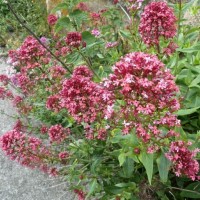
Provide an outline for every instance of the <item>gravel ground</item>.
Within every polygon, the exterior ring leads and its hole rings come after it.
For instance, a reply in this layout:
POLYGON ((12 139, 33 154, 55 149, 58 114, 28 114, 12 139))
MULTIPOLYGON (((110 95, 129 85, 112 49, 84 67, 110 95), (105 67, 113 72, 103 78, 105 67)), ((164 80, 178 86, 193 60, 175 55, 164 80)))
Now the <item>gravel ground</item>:
MULTIPOLYGON (((21 166, 14 161, 9 160, 0 149, 0 200, 73 200, 75 199, 74 195, 70 193, 67 189, 67 183, 63 182, 57 178, 52 178, 44 174, 39 171, 33 170, 28 169, 21 166)), ((12 129, 14 122, 10 117, 4 115, 0 115, 0 136, 7 131, 12 129)), ((9 115, 13 115, 15 111, 14 110, 10 102, 6 101, 0 100, 0 110, 4 110, 9 115)), ((0 74, 5 73, 6 71, 7 64, 0 59, 0 74)))

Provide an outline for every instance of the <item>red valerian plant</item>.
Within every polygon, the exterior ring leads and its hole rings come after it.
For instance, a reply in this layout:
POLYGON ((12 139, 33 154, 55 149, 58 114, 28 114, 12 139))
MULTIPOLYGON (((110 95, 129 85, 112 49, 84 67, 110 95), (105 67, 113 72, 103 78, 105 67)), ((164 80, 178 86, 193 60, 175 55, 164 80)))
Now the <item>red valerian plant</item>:
POLYGON ((93 198, 98 199, 124 200, 135 199, 152 199, 171 198, 167 191, 174 192, 169 186, 169 181, 176 189, 179 185, 175 182, 181 177, 190 181, 199 181, 198 144, 198 136, 194 138, 193 134, 185 134, 177 115, 181 106, 179 87, 175 83, 175 77, 170 69, 172 60, 178 45, 172 40, 176 35, 176 18, 172 9, 163 2, 152 2, 145 7, 144 12, 140 15, 144 0, 128 0, 126 1, 114 1, 114 7, 97 11, 91 11, 87 2, 72 1, 67 8, 69 15, 58 19, 54 14, 48 17, 49 24, 52 28, 52 39, 40 38, 43 46, 32 36, 27 37, 21 47, 9 52, 10 62, 13 66, 13 72, 8 75, 0 75, 0 99, 10 99, 18 112, 17 120, 12 130, 0 137, 0 145, 5 154, 23 165, 33 168, 38 168, 45 172, 54 176, 60 175, 69 178, 72 189, 80 200, 93 198), (61 27, 63 20, 67 23, 68 27, 61 27), (15 88, 17 92, 11 91, 10 88, 15 88), (36 119, 37 125, 31 122, 36 119), (142 20, 138 20, 137 14, 142 20))

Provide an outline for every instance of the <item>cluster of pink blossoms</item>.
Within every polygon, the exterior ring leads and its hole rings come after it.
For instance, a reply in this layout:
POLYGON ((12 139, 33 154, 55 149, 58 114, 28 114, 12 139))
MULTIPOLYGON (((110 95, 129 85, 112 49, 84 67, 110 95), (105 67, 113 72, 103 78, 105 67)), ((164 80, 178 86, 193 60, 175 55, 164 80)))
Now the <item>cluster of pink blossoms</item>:
POLYGON ((81 190, 75 189, 74 191, 78 196, 78 200, 85 200, 86 194, 81 190))
POLYGON ((76 9, 87 12, 89 11, 89 9, 88 5, 84 2, 79 2, 81 3, 77 4, 76 9))
POLYGON ((77 32, 69 32, 67 35, 67 36, 65 40, 68 46, 76 48, 78 48, 82 45, 80 44, 83 44, 82 37, 81 33, 77 32))
POLYGON ((71 78, 64 81, 63 83, 63 87, 61 93, 61 103, 62 107, 67 108, 70 114, 74 117, 76 121, 81 122, 90 122, 88 123, 94 122, 101 113, 102 118, 103 117, 104 117, 108 106, 113 103, 112 102, 112 93, 107 90, 98 84, 92 81, 91 78, 91 73, 86 66, 82 66, 75 69, 71 78))
POLYGON ((17 161, 21 164, 31 168, 36 168, 40 167, 45 164, 44 162, 44 158, 46 158, 50 156, 50 152, 49 151, 42 143, 42 141, 37 138, 32 137, 28 137, 24 134, 18 130, 14 129, 14 130, 9 131, 2 136, 0 138, 0 145, 2 149, 6 154, 8 156, 13 160, 17 161))
POLYGON ((160 138, 162 134, 158 127, 164 126, 169 128, 175 126, 179 126, 180 122, 173 113, 180 108, 179 103, 175 96, 175 95, 179 90, 174 81, 174 77, 171 75, 170 71, 165 69, 163 64, 156 56, 138 52, 128 54, 113 66, 113 74, 110 74, 109 78, 104 82, 104 86, 115 93, 116 97, 124 101, 124 105, 121 105, 116 112, 116 119, 116 123, 120 124, 120 119, 123 119, 122 124, 124 133, 126 134, 130 133, 131 129, 136 128, 136 132, 139 138, 141 138, 145 143, 149 142, 153 138, 160 138))
POLYGON ((139 31, 144 42, 146 44, 150 46, 158 45, 159 43, 159 39, 160 37, 164 37, 166 39, 173 38, 176 34, 176 18, 174 14, 172 9, 164 2, 152 2, 146 6, 143 13, 142 13, 139 27, 139 31))
POLYGON ((58 125, 54 125, 49 128, 48 133, 48 134, 50 138, 50 142, 53 142, 60 143, 66 139, 67 135, 71 134, 70 133, 70 129, 63 128, 60 124, 56 124, 58 125))
POLYGON ((183 141, 176 141, 171 143, 169 151, 166 155, 166 156, 173 164, 173 169, 175 173, 177 176, 184 175, 185 175, 193 180, 198 179, 200 180, 200 176, 197 176, 197 175, 199 171, 199 165, 198 161, 194 159, 194 158, 199 151, 200 153, 200 149, 190 150, 189 151, 189 146, 191 146, 191 143, 189 142, 187 143, 183 141))
POLYGON ((29 64, 36 63, 36 59, 38 60, 43 57, 45 57, 47 56, 47 52, 45 48, 41 46, 37 40, 31 36, 28 36, 23 43, 19 49, 15 50, 13 50, 9 51, 9 56, 11 60, 11 63, 15 63, 18 62, 20 66, 26 65, 29 64))
POLYGON ((55 25, 58 19, 58 17, 56 15, 52 14, 50 14, 47 19, 49 25, 51 26, 55 25))

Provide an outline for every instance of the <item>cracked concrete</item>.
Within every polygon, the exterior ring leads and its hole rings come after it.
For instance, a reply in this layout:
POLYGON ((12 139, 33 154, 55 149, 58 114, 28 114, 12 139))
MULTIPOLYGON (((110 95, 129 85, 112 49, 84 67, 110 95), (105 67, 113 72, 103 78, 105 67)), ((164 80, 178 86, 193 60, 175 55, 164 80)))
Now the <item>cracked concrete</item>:
MULTIPOLYGON (((17 162, 9 160, 0 149, 0 200, 72 200, 76 199, 74 195, 67 190, 67 183, 62 181, 58 178, 52 178, 46 175, 39 171, 33 170, 20 166, 17 162)), ((13 119, 9 117, 4 115, 0 115, 0 135, 4 134, 6 131, 11 130, 14 123, 13 119)), ((0 100, 0 110, 4 110, 8 115, 12 115, 16 113, 15 112, 10 102, 4 100, 0 100)), ((0 74, 6 73, 6 68, 9 66, 2 60, 0 60, 0 74)))

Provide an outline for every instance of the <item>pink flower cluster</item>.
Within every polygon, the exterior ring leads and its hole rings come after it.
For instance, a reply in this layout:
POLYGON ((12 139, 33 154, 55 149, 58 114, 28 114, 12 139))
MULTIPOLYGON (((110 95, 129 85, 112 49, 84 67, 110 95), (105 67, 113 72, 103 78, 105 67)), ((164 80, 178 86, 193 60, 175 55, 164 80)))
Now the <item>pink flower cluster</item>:
POLYGON ((178 47, 178 45, 176 43, 172 42, 171 41, 167 47, 163 49, 163 53, 169 56, 173 54, 176 50, 178 47))
POLYGON ((82 191, 84 190, 80 190, 76 189, 74 191, 78 196, 78 200, 85 200, 85 196, 86 196, 84 192, 82 191))
POLYGON ((47 53, 46 51, 36 39, 31 36, 28 36, 25 40, 21 47, 19 49, 15 50, 9 51, 9 56, 11 60, 11 63, 13 63, 17 62, 22 65, 26 65, 29 63, 36 63, 36 59, 38 60, 42 57, 46 57, 47 53))
POLYGON ((63 128, 60 124, 56 124, 56 125, 51 126, 48 131, 48 134, 50 138, 50 141, 53 142, 60 143, 66 139, 67 135, 71 134, 70 133, 70 130, 68 129, 63 128))
POLYGON ((67 35, 67 36, 65 40, 68 46, 78 48, 81 46, 82 42, 82 37, 81 33, 77 32, 69 32, 67 35))
POLYGON ((59 112, 61 109, 62 108, 60 104, 60 95, 56 94, 54 95, 52 95, 47 98, 46 105, 47 109, 53 110, 55 112, 59 112))
POLYGON ((76 7, 76 9, 87 12, 89 11, 89 9, 88 5, 84 2, 80 2, 76 7))
POLYGON ((13 97, 13 95, 11 91, 9 90, 4 86, 0 86, 0 99, 6 99, 7 98, 12 99, 13 97))
POLYGON ((0 146, 1 148, 6 154, 8 156, 13 160, 17 161, 21 164, 31 168, 36 168, 40 167, 45 164, 44 159, 50 156, 50 152, 49 151, 42 143, 42 141, 37 138, 33 137, 28 137, 24 134, 18 130, 14 129, 14 130, 9 131, 2 136, 0 138, 0 146))
POLYGON ((108 105, 112 104, 112 94, 107 90, 91 80, 91 72, 85 67, 84 66, 76 68, 71 78, 64 81, 63 83, 63 87, 61 93, 61 101, 62 107, 67 108, 70 114, 74 117, 77 122, 90 122, 88 123, 94 122, 97 118, 101 116, 104 117, 108 105))
POLYGON ((173 113, 174 111, 178 110, 180 106, 178 101, 175 96, 179 90, 174 81, 174 77, 171 75, 170 71, 165 69, 163 64, 156 56, 139 52, 137 52, 128 54, 113 66, 113 74, 110 74, 109 78, 104 82, 104 86, 115 93, 116 99, 121 99, 124 101, 122 105, 118 106, 118 109, 114 111, 117 119, 113 118, 117 124, 121 123, 123 127, 123 133, 128 134, 134 127, 138 136, 142 141, 146 143, 154 138, 161 138, 162 133, 158 128, 164 126, 168 128, 176 126, 179 126, 180 122, 173 113), (119 119, 125 120, 123 122, 119 119), (154 128, 150 128, 151 125, 154 128))
POLYGON ((61 66, 54 66, 50 68, 49 69, 50 74, 53 79, 62 79, 66 73, 66 69, 65 69, 61 66))
POLYGON ((55 25, 58 19, 56 15, 52 14, 50 14, 47 19, 48 24, 51 26, 55 25))
POLYGON ((194 159, 194 158, 199 151, 200 153, 200 149, 190 150, 189 151, 189 146, 191 146, 191 143, 189 142, 187 143, 183 141, 179 140, 171 143, 170 148, 168 153, 166 153, 166 157, 171 161, 173 165, 173 169, 176 175, 177 176, 184 175, 193 180, 198 179, 200 179, 200 176, 197 176, 197 175, 199 171, 199 165, 198 161, 194 159))
POLYGON ((159 39, 160 37, 164 37, 166 39, 173 38, 176 34, 176 18, 174 14, 172 9, 164 2, 152 2, 146 6, 143 13, 142 13, 139 27, 139 31, 144 42, 146 45, 151 46, 158 45, 159 43, 159 39))

